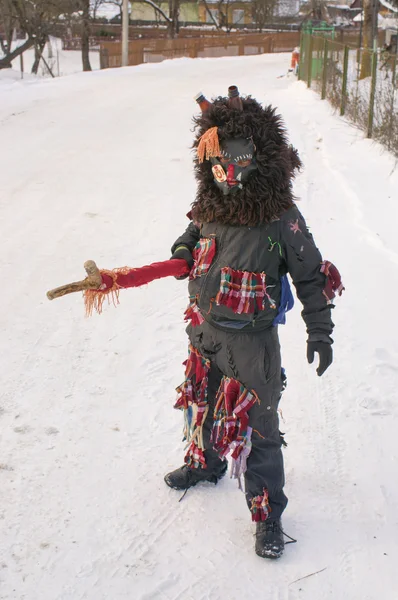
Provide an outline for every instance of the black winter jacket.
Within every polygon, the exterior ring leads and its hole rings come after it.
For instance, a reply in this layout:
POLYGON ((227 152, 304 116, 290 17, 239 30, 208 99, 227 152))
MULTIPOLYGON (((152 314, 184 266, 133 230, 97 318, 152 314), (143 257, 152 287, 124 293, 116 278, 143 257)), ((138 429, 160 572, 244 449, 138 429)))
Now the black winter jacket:
POLYGON ((217 327, 238 326, 248 332, 271 327, 280 306, 281 292, 281 279, 286 273, 290 274, 303 308, 302 314, 310 340, 332 343, 331 335, 333 328, 331 313, 332 306, 323 292, 327 277, 321 272, 322 258, 299 210, 294 206, 271 223, 254 227, 225 225, 220 223, 204 224, 200 227, 191 222, 183 235, 178 238, 172 248, 172 254, 179 246, 185 246, 193 255, 195 262, 190 275, 189 287, 190 305, 204 319, 217 327))

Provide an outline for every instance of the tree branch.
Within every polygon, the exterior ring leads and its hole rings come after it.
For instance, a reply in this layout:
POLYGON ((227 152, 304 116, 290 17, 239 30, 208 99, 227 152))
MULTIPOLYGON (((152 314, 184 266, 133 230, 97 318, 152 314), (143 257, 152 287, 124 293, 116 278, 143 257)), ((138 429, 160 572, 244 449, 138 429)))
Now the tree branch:
POLYGON ((222 29, 219 24, 215 19, 206 1, 207 0, 203 0, 205 7, 207 13, 211 19, 218 30, 222 29))
POLYGON ((23 44, 15 49, 4 57, 0 59, 0 69, 7 68, 11 67, 11 63, 15 58, 34 45, 35 41, 33 38, 28 38, 23 44))
POLYGON ((153 7, 156 13, 157 11, 167 22, 171 23, 172 21, 172 19, 164 13, 164 11, 157 5, 151 0, 141 0, 141 2, 145 3, 153 7))

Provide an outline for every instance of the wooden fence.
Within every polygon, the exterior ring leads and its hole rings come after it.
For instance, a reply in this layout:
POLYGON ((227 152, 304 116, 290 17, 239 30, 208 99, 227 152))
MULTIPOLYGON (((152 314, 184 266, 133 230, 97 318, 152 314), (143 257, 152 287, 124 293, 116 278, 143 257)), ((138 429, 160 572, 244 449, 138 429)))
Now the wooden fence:
MULTIPOLYGON (((274 34, 267 33, 263 34, 234 34, 218 36, 195 38, 159 39, 134 40, 129 42, 129 65, 135 65, 152 62, 160 62, 166 59, 185 57, 195 58, 251 55, 276 52, 291 52, 294 47, 299 45, 299 32, 279 32, 274 34)), ((102 42, 100 49, 100 62, 101 68, 121 67, 121 42, 102 42)))

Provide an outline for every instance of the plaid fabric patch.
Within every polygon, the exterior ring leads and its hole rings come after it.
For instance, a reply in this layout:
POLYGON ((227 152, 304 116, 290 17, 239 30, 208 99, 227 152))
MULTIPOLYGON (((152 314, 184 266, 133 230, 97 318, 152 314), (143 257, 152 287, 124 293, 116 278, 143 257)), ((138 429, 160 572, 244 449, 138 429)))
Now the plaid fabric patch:
POLYGON ((255 522, 264 521, 268 518, 271 511, 269 504, 269 496, 268 492, 264 487, 263 495, 254 496, 251 500, 251 506, 252 520, 255 522))
POLYGON ((246 271, 235 270, 229 267, 223 267, 221 270, 221 276, 220 289, 216 297, 216 304, 226 306, 230 308, 237 314, 249 314, 254 313, 256 309, 260 311, 265 309, 265 301, 267 299, 271 308, 276 310, 276 303, 270 296, 267 290, 266 277, 265 273, 254 273, 246 271))
POLYGON ((195 247, 193 251, 194 265, 192 269, 189 277, 191 280, 201 276, 207 273, 211 265, 215 255, 216 249, 216 243, 215 238, 201 238, 195 247))
POLYGON ((250 392, 237 380, 227 377, 223 377, 216 398, 216 404, 214 412, 214 423, 211 436, 211 441, 215 450, 219 453, 220 458, 225 458, 230 451, 232 451, 232 476, 238 478, 246 471, 246 461, 250 452, 251 444, 251 429, 249 426, 249 419, 248 412, 258 399, 254 391, 250 392))
POLYGON ((185 362, 185 380, 177 389, 177 400, 173 408, 184 410, 184 421, 183 440, 186 441, 189 447, 185 460, 187 464, 193 468, 206 467, 204 455, 203 426, 205 420, 208 412, 207 389, 208 381, 208 373, 210 366, 210 361, 201 355, 196 348, 190 345, 188 358, 185 362))
POLYGON ((206 462, 203 450, 198 447, 194 442, 192 442, 184 459, 185 463, 192 468, 207 468, 206 462))

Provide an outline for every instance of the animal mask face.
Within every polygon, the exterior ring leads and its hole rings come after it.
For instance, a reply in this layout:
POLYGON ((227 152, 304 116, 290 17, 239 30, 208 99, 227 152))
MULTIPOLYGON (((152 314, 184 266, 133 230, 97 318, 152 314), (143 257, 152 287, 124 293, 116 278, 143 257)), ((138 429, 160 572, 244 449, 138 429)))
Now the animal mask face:
POLYGON ((251 139, 238 138, 225 140, 220 146, 220 156, 210 158, 215 184, 222 190, 224 195, 228 194, 242 188, 250 176, 257 168, 254 157, 255 148, 251 139))

